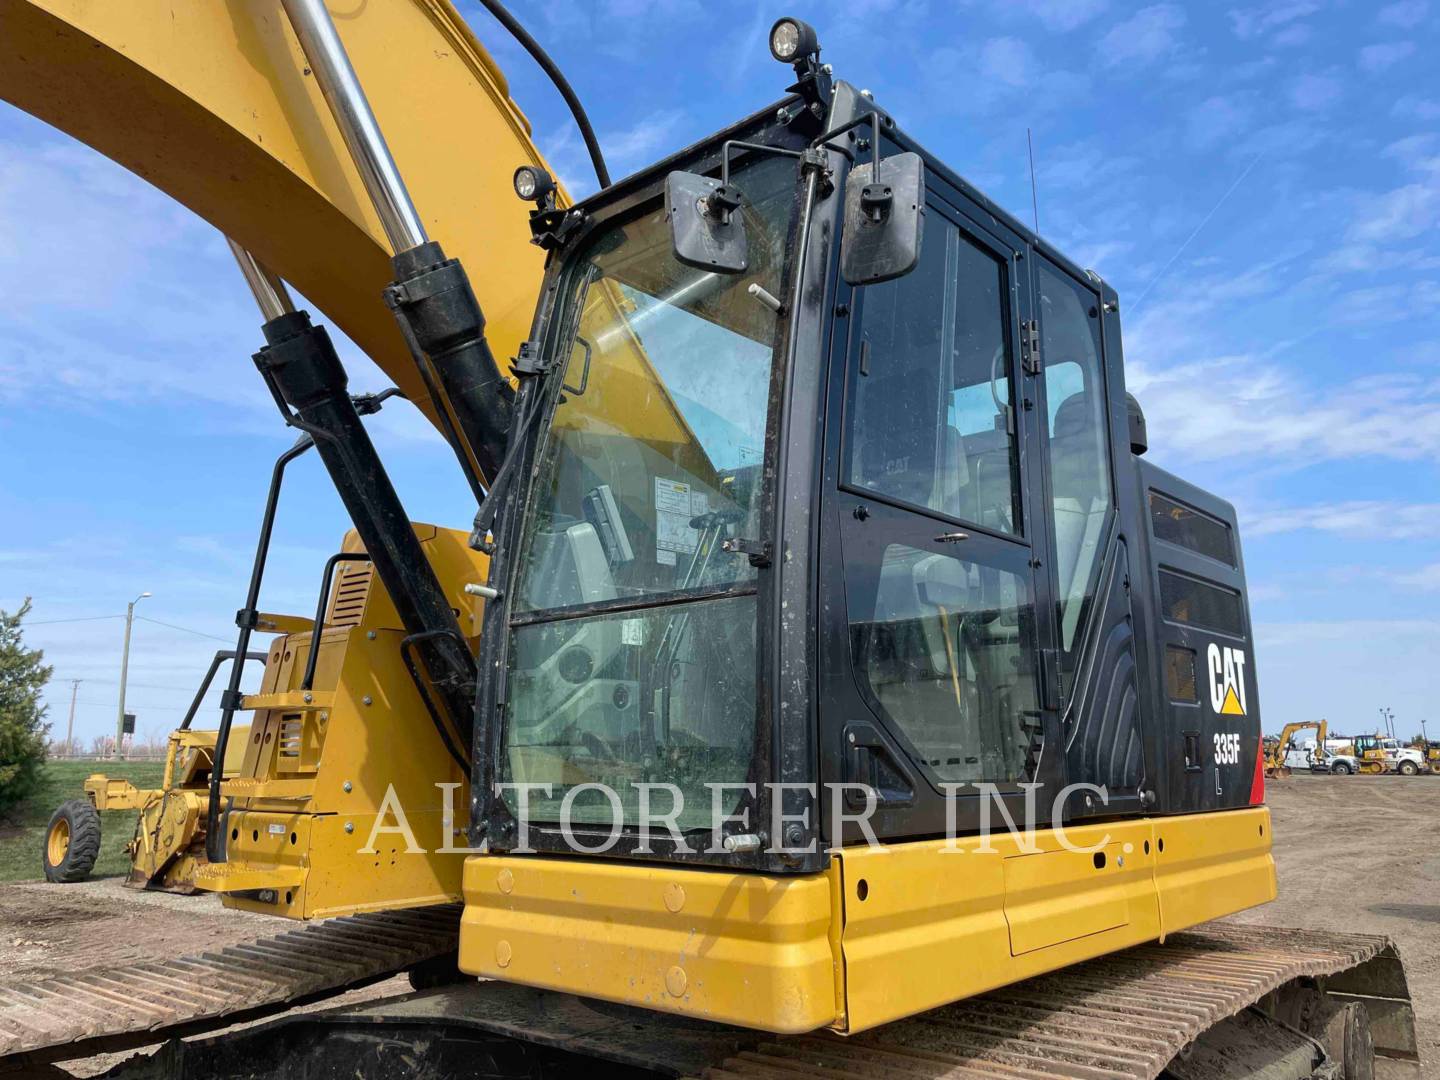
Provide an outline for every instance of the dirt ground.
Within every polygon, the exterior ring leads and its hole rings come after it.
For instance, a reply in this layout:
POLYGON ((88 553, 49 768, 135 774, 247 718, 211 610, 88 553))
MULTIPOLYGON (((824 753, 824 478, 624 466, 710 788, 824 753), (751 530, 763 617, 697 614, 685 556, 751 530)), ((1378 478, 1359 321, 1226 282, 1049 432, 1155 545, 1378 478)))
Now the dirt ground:
MULTIPOLYGON (((224 908, 217 895, 182 896, 125 889, 117 876, 74 884, 57 886, 39 882, 0 885, 0 985, 175 955, 214 950, 272 935, 287 927, 269 916, 224 908)), ((408 978, 399 976, 308 1007, 314 1009, 353 1004, 380 997, 408 993, 411 989, 408 978)), ((131 1056, 148 1050, 94 1056, 64 1063, 62 1068, 76 1077, 95 1077, 131 1056)))
POLYGON ((223 909, 218 897, 175 895, 124 889, 118 876, 67 885, 49 885, 42 882, 0 885, 0 981, 13 982, 81 971, 96 966, 126 964, 180 952, 202 951, 247 941, 276 932, 276 921, 263 915, 223 909))
POLYGON ((1297 773, 1289 779, 1269 781, 1267 795, 1272 811, 1280 895, 1274 903, 1233 917, 1238 922, 1386 935, 1396 942, 1404 962, 1413 1001, 1425 1080, 1440 1080, 1440 776, 1328 776, 1297 773))
MULTIPOLYGON (((1328 777, 1299 774, 1269 786, 1281 896, 1274 904, 1233 917, 1239 922, 1382 934, 1396 941, 1404 958, 1417 1017, 1426 1080, 1440 1080, 1440 777, 1328 777)), ((234 944, 277 931, 275 919, 221 908, 217 898, 172 896, 121 889, 118 877, 76 885, 0 885, 0 983, 234 944)), ((69 1063, 66 1068, 78 1076, 93 1076, 118 1060, 109 1057, 69 1063)), ((356 992, 357 999, 407 991, 409 984, 402 977, 356 992)))

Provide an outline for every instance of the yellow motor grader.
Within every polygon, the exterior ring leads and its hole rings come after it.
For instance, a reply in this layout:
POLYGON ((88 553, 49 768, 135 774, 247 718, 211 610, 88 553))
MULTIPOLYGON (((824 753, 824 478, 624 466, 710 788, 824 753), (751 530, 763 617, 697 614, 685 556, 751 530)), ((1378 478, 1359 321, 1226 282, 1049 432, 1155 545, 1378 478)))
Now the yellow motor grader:
MULTIPOLYGON (((214 761, 216 731, 191 730, 186 722, 168 736, 162 785, 156 789, 138 789, 130 781, 93 773, 84 783, 84 797, 66 801, 53 813, 45 833, 43 867, 45 880, 64 884, 84 880, 94 867, 102 842, 101 811, 139 811, 135 829, 125 849, 131 861, 126 885, 179 893, 194 893, 196 872, 204 860, 204 802, 214 761)), ((233 769, 239 765, 239 754, 232 753, 227 764, 233 769)))

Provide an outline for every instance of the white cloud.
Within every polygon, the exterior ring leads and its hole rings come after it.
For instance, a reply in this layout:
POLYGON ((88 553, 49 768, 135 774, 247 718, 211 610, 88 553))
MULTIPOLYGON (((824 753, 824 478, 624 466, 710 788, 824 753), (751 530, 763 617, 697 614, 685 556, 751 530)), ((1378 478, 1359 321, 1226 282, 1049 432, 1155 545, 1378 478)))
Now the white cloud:
POLYGON ((1208 149, 1233 135, 1244 128, 1250 114, 1249 109, 1239 104, 1235 99, 1222 96, 1212 96, 1191 110, 1186 122, 1187 143, 1197 149, 1208 149))
POLYGON ((1380 8, 1377 18, 1380 23, 1407 29, 1419 26, 1428 17, 1429 7, 1427 0, 1400 0, 1380 8))
POLYGON ((1027 86, 1033 81, 1037 69, 1034 54, 1024 41, 1013 37, 998 37, 986 41, 981 47, 979 57, 979 73, 984 79, 1015 88, 1027 86))
MULTIPOLYGON (((683 141, 677 133, 687 119, 683 110, 669 109, 651 113, 628 128, 597 134, 612 179, 618 180, 681 147, 683 141)), ((596 190, 597 182, 588 152, 573 121, 568 121, 540 144, 542 153, 570 194, 578 199, 596 190)))
POLYGON ((925 73, 926 93, 940 110, 980 116, 1001 107, 1037 112, 1073 107, 1074 103, 1089 92, 1089 80, 1082 74, 1041 64, 1030 45, 1018 37, 1003 35, 962 47, 943 46, 930 52, 920 65, 925 73), (1025 93, 1041 84, 1043 78, 1044 93, 1025 93))
POLYGON ((1411 167, 1428 168, 1433 160, 1433 156, 1440 147, 1440 135, 1432 133, 1423 133, 1402 138, 1391 143, 1383 148, 1382 155, 1398 160, 1411 167))
MULTIPOLYGON (((1421 462, 1440 453, 1440 379, 1430 370, 1370 375, 1342 382, 1318 383, 1303 355, 1295 364, 1283 363, 1264 353, 1227 351, 1223 329, 1228 312, 1281 302, 1294 283, 1293 257, 1281 256, 1238 275, 1195 276, 1165 299, 1152 302, 1127 324, 1127 384, 1144 406, 1157 456, 1192 461, 1249 461, 1281 473, 1327 461, 1353 461, 1362 457, 1421 462)), ((1374 288, 1306 295, 1305 302, 1315 313, 1316 329, 1353 322, 1373 326, 1419 316, 1436 300, 1436 286, 1422 280, 1408 279, 1374 288)), ((1282 341, 1270 350, 1277 355, 1286 344, 1282 341)))
MULTIPOLYGON (((1281 470, 1370 456, 1394 460, 1424 461, 1440 453, 1440 380, 1409 374, 1371 376, 1321 388, 1301 372, 1251 356, 1228 356, 1158 369, 1141 361, 1127 361, 1127 382, 1145 407, 1153 446, 1200 461, 1245 459, 1281 470)), ((1353 307, 1361 321, 1371 321, 1379 304, 1362 306, 1357 302, 1353 307)), ((1139 350, 1126 349, 1133 355, 1164 355, 1160 349, 1147 354, 1142 320, 1139 350)), ((1383 304, 1388 314, 1397 301, 1388 298, 1383 304)))
POLYGON ((674 150, 678 150, 676 132, 685 120, 685 113, 677 108, 653 112, 626 129, 601 136, 601 144, 605 149, 607 162, 615 162, 614 168, 620 175, 644 166, 674 150))
POLYGON ((1428 540, 1440 534, 1440 503, 1419 503, 1373 500, 1355 500, 1335 503, 1316 503, 1305 506, 1249 508, 1241 515, 1244 534, 1248 536, 1263 536, 1308 531, 1337 534, 1352 539, 1428 540))
POLYGON ((1083 242, 1069 247, 1069 255, 1080 266, 1094 270, 1102 276, 1106 277, 1106 267, 1120 263, 1134 248, 1133 243, 1117 241, 1097 241, 1088 243, 1083 242))
POLYGON ((1142 8, 1129 19, 1116 25, 1101 38, 1099 45, 1100 58, 1105 65, 1112 67, 1142 67, 1170 55, 1177 49, 1177 34, 1186 22, 1185 12, 1176 4, 1166 3, 1142 8))
POLYGON ((1272 44, 1279 47, 1292 48, 1308 43, 1313 38, 1313 28, 1307 24, 1295 23, 1276 33, 1270 40, 1272 44))
POLYGON ((1256 626, 1258 641, 1265 646, 1299 645, 1323 642, 1340 642, 1381 641, 1409 636, 1415 639, 1430 639, 1440 636, 1440 622, 1421 619, 1361 619, 1347 620, 1266 623, 1256 626))
POLYGON ((1325 109, 1337 102, 1343 94, 1343 87, 1340 79, 1330 75, 1304 74, 1295 79, 1290 85, 1289 96, 1292 103, 1298 108, 1309 111, 1315 111, 1325 109))
POLYGON ((1412 55, 1416 48, 1413 42, 1394 42, 1366 46, 1359 51, 1358 63, 1362 70, 1372 74, 1382 72, 1412 55))
POLYGON ((1425 591, 1433 591, 1440 590, 1440 563, 1432 563, 1413 571, 1394 574, 1390 575, 1390 580, 1395 584, 1402 586, 1415 588, 1425 591))
POLYGON ((1432 254, 1419 248, 1398 248, 1389 244, 1383 246, 1367 243, 1343 243, 1316 260, 1313 269, 1323 276, 1353 273, 1373 274, 1392 273, 1396 271, 1414 271, 1427 272, 1440 269, 1440 254, 1432 254))
POLYGON ((1347 235, 1350 240, 1365 243, 1391 242, 1416 238, 1426 234, 1440 221, 1440 171, 1415 183, 1407 184, 1379 195, 1366 197, 1362 204, 1365 208, 1349 228, 1347 235))
POLYGON ((1440 306, 1440 283, 1423 280, 1400 280, 1400 281, 1350 290, 1329 298, 1326 307, 1335 323, 1364 327, 1372 327, 1414 318, 1424 318, 1440 306))
POLYGON ((1233 32, 1242 39, 1251 39, 1285 27, 1320 10, 1320 4, 1312 0, 1272 0, 1272 2, 1245 9, 1230 10, 1229 16, 1233 32))
POLYGON ((215 423, 218 416, 239 429, 273 418, 274 409, 248 358, 257 345, 259 319, 219 232, 140 179, 86 148, 47 132, 38 142, 0 144, 0 289, 6 297, 5 340, 0 345, 0 403, 23 400, 31 406, 81 408, 126 401, 208 402, 225 407, 195 422, 215 423))
POLYGON ((1409 118, 1424 121, 1440 120, 1440 100, 1422 98, 1415 95, 1405 95, 1398 99, 1392 108, 1392 115, 1401 118, 1409 118))

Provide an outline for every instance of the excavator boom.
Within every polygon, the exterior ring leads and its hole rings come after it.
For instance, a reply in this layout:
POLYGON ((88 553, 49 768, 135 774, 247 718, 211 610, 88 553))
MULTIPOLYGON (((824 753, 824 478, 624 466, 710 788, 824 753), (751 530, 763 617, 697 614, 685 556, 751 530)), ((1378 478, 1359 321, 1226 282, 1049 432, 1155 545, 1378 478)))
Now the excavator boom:
MULTIPOLYGON (((94 148, 170 195, 225 233, 298 290, 356 343, 435 423, 437 414, 381 292, 394 276, 386 235, 278 0, 235 0, 174 4, 151 0, 100 4, 82 0, 0 0, 0 97, 94 148)), ((448 254, 464 261, 483 304, 494 355, 503 362, 528 334, 544 262, 511 190, 512 172, 521 163, 542 164, 526 119, 511 99, 504 76, 448 0, 391 0, 335 12, 334 21, 429 233, 444 239, 448 254)))

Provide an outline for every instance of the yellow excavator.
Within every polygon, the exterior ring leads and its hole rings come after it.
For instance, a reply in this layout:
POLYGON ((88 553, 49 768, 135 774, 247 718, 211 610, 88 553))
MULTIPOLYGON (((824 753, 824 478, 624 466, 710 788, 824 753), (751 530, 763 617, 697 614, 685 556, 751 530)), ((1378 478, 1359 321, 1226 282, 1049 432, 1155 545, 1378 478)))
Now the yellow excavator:
POLYGON ((1272 743, 1267 742, 1265 753, 1265 777, 1270 778, 1280 778, 1289 777, 1293 772, 1287 762, 1287 755, 1292 749, 1292 743, 1295 735, 1302 731, 1311 730, 1316 731, 1316 746, 1315 755, 1322 759, 1327 755, 1326 742, 1328 735, 1328 720, 1295 722, 1287 724, 1276 741, 1272 743))
POLYGON ((813 27, 783 17, 768 37, 789 89, 729 127, 616 183, 564 76, 498 0, 482 2, 557 82, 591 151, 600 191, 574 205, 545 167, 499 70, 447 0, 230 0, 201 4, 0 0, 0 95, 145 177, 225 233, 264 319, 254 365, 296 441, 275 463, 235 653, 271 634, 260 692, 244 695, 233 667, 211 753, 194 885, 302 925, 247 945, 0 988, 0 1065, 33 1066, 177 1037, 122 1075, 613 1076, 1369 1076, 1373 1057, 1415 1068, 1413 1017, 1398 955, 1385 939, 1209 923, 1276 895, 1252 637, 1235 513, 1227 502, 1147 463, 1144 413, 1125 389, 1118 296, 926 151, 883 104, 831 74, 813 27), (313 447, 355 526, 324 569, 315 618, 264 612, 260 591, 286 467, 313 447), (361 419, 398 392, 442 433, 474 495, 458 530, 409 522, 361 419), (423 991, 408 997, 298 1016, 197 1042, 178 1039, 405 970, 423 991), (395 380, 393 390, 356 396, 326 331, 290 301, 289 282, 395 380))

